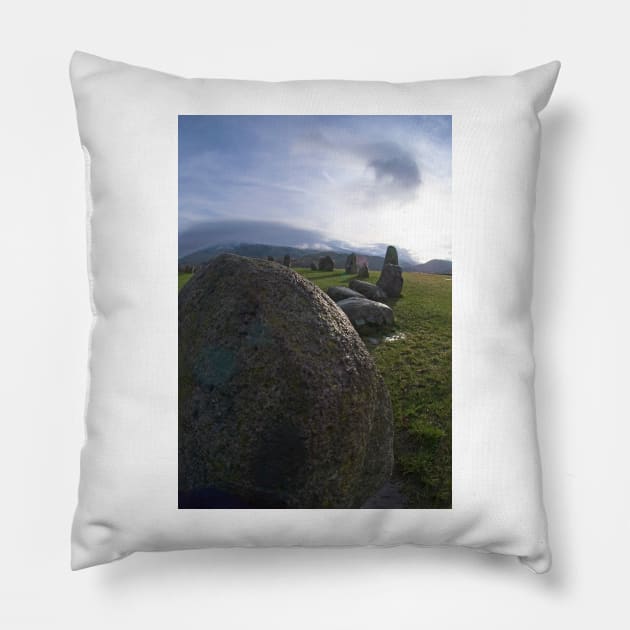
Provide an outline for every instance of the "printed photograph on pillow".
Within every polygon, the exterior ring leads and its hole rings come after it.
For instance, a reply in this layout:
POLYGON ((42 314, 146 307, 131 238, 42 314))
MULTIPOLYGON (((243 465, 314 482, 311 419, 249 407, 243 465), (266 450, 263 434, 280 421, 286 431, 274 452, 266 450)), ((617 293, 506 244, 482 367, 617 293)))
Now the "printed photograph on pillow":
POLYGON ((344 115, 338 116, 260 115, 180 115, 178 121, 178 291, 179 509, 272 508, 450 508, 452 499, 451 322, 452 289, 451 204, 452 126, 451 115, 344 115))

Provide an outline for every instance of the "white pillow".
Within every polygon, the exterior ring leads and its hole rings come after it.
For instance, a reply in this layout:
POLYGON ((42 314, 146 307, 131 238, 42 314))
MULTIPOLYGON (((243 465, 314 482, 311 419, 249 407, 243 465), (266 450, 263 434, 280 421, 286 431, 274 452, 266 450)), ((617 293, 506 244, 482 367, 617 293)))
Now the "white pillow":
MULTIPOLYGON (((133 552, 217 546, 424 545, 456 545, 516 556, 537 573, 550 567, 534 412, 532 342, 530 311, 533 213, 540 140, 539 113, 548 102, 560 67, 557 61, 513 76, 410 83, 315 81, 278 83, 180 78, 76 52, 71 63, 71 77, 87 174, 91 282, 94 317, 90 365, 91 370, 86 442, 82 453, 79 501, 72 532, 72 568, 77 569, 115 560, 133 552), (300 509, 178 509, 178 291, 175 267, 178 255, 178 117, 191 115, 389 116, 396 126, 395 116, 452 116, 452 193, 435 229, 449 236, 454 268, 452 287, 452 505, 451 509, 379 508, 353 509, 319 509, 311 503, 300 509)), ((363 171, 352 161, 361 150, 363 126, 342 140, 329 130, 329 138, 351 147, 345 170, 390 192, 399 182, 399 166, 411 180, 409 200, 440 168, 433 163, 420 164, 418 173, 389 145, 383 158, 366 151, 363 171)), ((399 199, 368 219, 388 233, 387 223, 400 216, 403 201, 399 199)), ((412 212, 405 244, 426 224, 412 212)), ((211 165, 207 167, 210 184, 218 175, 211 165)), ((321 172, 322 181, 335 180, 335 173, 321 172)), ((262 215, 257 220, 276 219, 276 215, 262 215)))

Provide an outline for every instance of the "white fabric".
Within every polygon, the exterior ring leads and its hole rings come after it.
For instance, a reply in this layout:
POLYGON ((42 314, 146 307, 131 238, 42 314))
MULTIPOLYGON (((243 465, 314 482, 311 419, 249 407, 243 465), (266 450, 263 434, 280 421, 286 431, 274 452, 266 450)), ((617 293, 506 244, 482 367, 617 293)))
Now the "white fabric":
POLYGON ((95 319, 91 347, 91 380, 87 413, 87 439, 82 453, 79 501, 72 532, 72 567, 76 569, 110 561, 138 551, 225 546, 354 545, 458 545, 517 556, 536 572, 546 571, 550 565, 535 426, 530 313, 532 222, 539 148, 539 111, 547 104, 559 69, 557 61, 513 76, 399 84, 368 82, 304 82, 274 83, 179 78, 75 52, 70 66, 81 140, 86 155, 88 190, 91 286, 95 319), (453 114, 453 508, 449 510, 177 510, 178 375, 177 370, 177 128, 178 114, 453 114))

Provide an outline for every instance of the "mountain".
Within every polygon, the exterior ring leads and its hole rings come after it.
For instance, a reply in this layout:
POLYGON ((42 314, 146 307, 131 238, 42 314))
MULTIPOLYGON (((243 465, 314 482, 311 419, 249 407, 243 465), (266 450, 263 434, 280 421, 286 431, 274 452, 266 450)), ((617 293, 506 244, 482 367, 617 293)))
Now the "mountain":
MULTIPOLYGON (((343 268, 349 253, 355 252, 359 263, 366 262, 370 270, 381 270, 384 260, 384 256, 365 254, 337 245, 334 250, 300 248, 262 244, 238 243, 229 243, 210 246, 186 255, 179 258, 179 265, 196 265, 205 263, 223 253, 231 253, 252 258, 267 258, 267 256, 273 256, 275 260, 281 262, 286 254, 290 255, 293 266, 302 267, 309 267, 312 262, 317 263, 322 256, 329 255, 333 259, 336 268, 343 268)), ((450 261, 433 260, 423 264, 419 264, 404 255, 399 258, 404 271, 420 271, 425 273, 450 274, 450 261)))
MULTIPOLYGON (((272 255, 276 260, 282 261, 283 257, 287 254, 291 255, 292 260, 307 258, 314 260, 331 252, 318 249, 307 249, 285 246, 268 245, 264 244, 234 243, 229 244, 221 244, 212 246, 199 250, 187 255, 180 257, 179 264, 202 264, 223 253, 231 253, 252 258, 265 258, 272 255)), ((345 258, 350 251, 346 253, 339 254, 345 258)))
POLYGON ((452 275, 452 261, 437 259, 433 259, 425 263, 413 265, 408 271, 416 271, 424 273, 447 275, 452 275))

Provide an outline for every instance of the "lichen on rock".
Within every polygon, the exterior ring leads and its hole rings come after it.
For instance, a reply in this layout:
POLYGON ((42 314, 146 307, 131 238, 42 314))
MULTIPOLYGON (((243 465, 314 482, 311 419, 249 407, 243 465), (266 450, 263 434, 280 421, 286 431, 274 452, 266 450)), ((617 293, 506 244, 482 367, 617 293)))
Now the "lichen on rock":
POLYGON ((388 480, 392 467, 392 409, 387 389, 368 351, 345 315, 319 288, 289 268, 270 262, 223 254, 198 271, 179 294, 179 489, 183 494, 210 487, 234 496, 253 507, 321 508, 358 508, 388 480))

